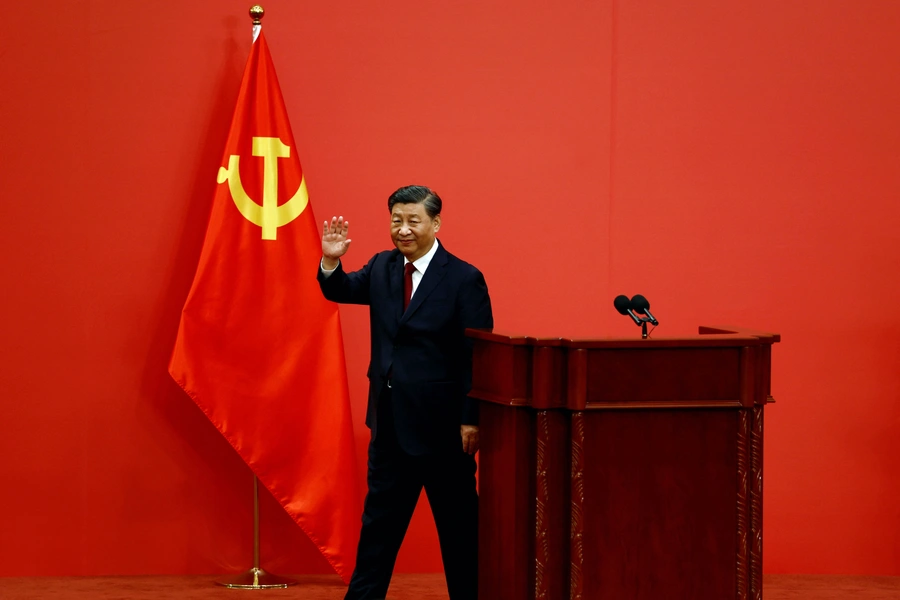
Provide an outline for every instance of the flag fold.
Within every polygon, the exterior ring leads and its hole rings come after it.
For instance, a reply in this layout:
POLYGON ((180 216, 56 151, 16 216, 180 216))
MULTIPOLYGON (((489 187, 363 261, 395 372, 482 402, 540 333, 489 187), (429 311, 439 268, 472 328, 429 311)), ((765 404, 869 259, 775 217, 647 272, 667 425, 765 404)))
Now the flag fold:
POLYGON ((184 307, 168 372, 205 413, 343 579, 347 582, 352 572, 360 511, 345 361, 337 306, 323 299, 314 275, 321 253, 321 232, 314 218, 287 113, 265 37, 261 32, 251 48, 219 172, 212 208, 195 277, 184 307))

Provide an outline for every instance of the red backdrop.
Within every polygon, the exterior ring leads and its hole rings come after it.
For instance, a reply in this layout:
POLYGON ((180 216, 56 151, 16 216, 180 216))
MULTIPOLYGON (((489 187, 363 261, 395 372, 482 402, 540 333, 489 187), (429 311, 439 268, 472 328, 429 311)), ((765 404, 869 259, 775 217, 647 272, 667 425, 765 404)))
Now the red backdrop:
MULTIPOLYGON (((698 324, 735 324, 782 333, 772 361, 775 404, 767 410, 764 568, 769 572, 900 573, 900 435, 900 354, 898 350, 900 147, 897 108, 900 104, 900 4, 878 0, 695 2, 510 1, 301 3, 269 0, 264 21, 317 217, 344 214, 352 223, 351 267, 389 245, 386 196, 400 185, 419 182, 436 188, 446 201, 441 241, 486 273, 500 330, 636 336, 638 330, 611 308, 614 295, 643 293, 663 322, 658 334, 691 333, 698 324)), ((250 40, 248 1, 199 0, 181 5, 84 0, 20 4, 0 24, 0 189, 3 193, 0 388, 6 422, 1 440, 0 575, 223 572, 248 568, 251 558, 251 473, 166 372, 179 316, 196 265, 220 158, 250 40)), ((276 572, 326 572, 327 565, 269 495, 262 494, 263 565, 276 572)), ((363 479, 367 312, 353 306, 342 310, 360 467, 363 479)), ((397 563, 400 571, 440 571, 437 537, 423 500, 397 563)))

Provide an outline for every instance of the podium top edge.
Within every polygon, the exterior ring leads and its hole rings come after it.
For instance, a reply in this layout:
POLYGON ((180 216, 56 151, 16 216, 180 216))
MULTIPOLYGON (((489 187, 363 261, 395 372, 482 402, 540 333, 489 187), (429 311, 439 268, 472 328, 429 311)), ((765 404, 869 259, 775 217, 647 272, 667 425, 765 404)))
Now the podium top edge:
POLYGON ((690 336, 656 337, 642 339, 639 337, 615 338, 536 337, 494 330, 476 329, 466 329, 466 335, 473 339, 514 346, 560 347, 571 348, 605 348, 701 347, 747 346, 770 345, 781 341, 779 334, 760 332, 741 328, 725 326, 700 326, 698 335, 690 336))

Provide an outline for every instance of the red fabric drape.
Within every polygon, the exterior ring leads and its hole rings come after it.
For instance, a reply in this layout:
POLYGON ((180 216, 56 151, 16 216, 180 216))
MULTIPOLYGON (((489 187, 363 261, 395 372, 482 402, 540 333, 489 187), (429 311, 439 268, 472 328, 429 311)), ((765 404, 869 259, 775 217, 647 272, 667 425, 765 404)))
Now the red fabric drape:
POLYGON ((222 162, 207 231, 193 284, 185 303, 169 372, 216 426, 346 582, 352 572, 360 512, 344 354, 337 306, 324 300, 314 276, 321 253, 321 233, 306 198, 306 188, 285 106, 265 38, 260 32, 248 59, 222 162))

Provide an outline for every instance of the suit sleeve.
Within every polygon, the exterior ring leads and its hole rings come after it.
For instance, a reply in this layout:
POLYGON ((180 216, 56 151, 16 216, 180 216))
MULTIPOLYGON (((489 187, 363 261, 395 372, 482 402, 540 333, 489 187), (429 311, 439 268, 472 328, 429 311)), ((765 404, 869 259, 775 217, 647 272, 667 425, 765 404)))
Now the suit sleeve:
POLYGON ((332 302, 366 305, 370 304, 370 275, 372 266, 376 259, 377 254, 361 269, 355 272, 347 273, 343 270, 342 263, 326 278, 319 267, 317 269, 317 279, 324 297, 332 302))
MULTIPOLYGON (((460 293, 460 313, 463 330, 470 328, 477 329, 493 329, 492 307, 485 279, 480 271, 474 268, 472 273, 466 279, 460 293)), ((478 401, 467 396, 472 386, 472 357, 473 341, 467 336, 464 341, 464 369, 463 380, 465 396, 463 400, 461 424, 468 425, 478 425, 479 420, 478 401)))

